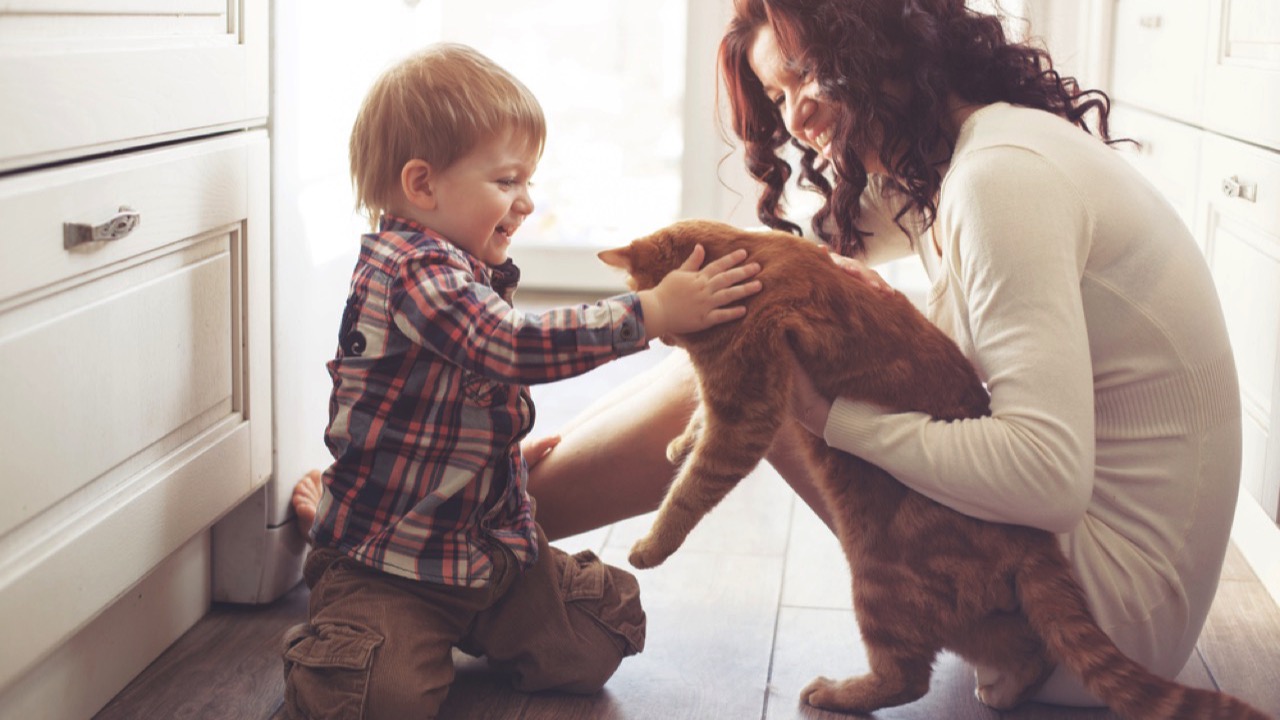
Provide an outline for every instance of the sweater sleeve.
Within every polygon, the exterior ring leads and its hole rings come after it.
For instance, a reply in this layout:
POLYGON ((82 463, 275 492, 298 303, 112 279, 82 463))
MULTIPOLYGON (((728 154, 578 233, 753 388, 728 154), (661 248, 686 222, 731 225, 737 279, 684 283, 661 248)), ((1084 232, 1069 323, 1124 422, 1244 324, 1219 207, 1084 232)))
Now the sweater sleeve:
POLYGON ((1055 532, 1069 532, 1082 518, 1093 490, 1094 432, 1092 368, 1080 286, 1092 231, 1091 218, 1076 190, 1057 169, 1040 156, 1020 148, 996 147, 977 151, 957 161, 943 188, 939 210, 944 272, 962 324, 967 325, 973 344, 969 355, 991 391, 991 417, 945 422, 917 413, 892 413, 865 402, 837 398, 824 430, 827 443, 877 464, 920 493, 966 514, 986 520, 1027 525, 1055 532))

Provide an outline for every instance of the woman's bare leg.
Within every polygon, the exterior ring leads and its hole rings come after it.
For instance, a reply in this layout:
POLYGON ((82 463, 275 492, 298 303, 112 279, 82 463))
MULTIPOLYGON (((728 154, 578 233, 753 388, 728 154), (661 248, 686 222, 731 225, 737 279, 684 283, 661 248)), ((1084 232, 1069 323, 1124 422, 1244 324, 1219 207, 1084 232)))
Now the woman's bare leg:
POLYGON ((766 459, 800 497, 808 505, 829 528, 833 528, 831 517, 819 489, 814 483, 806 458, 806 450, 799 433, 808 432, 795 423, 786 423, 777 436, 773 445, 767 454, 766 459))
POLYGON ((683 430, 696 404, 696 386, 692 368, 685 353, 677 351, 651 370, 632 379, 577 416, 562 432, 560 444, 530 470, 528 489, 537 501, 537 520, 552 541, 657 509, 675 472, 666 458, 666 445, 683 430))
MULTIPOLYGON (((666 459, 666 446, 683 430, 696 404, 696 382, 687 355, 678 350, 653 369, 636 377, 578 415, 561 431, 561 443, 530 470, 529 491, 537 500, 537 518, 550 540, 556 540, 657 509, 676 471, 666 459)), ((799 438, 783 433, 767 455, 767 460, 829 527, 830 519, 817 487, 812 482, 799 438)))

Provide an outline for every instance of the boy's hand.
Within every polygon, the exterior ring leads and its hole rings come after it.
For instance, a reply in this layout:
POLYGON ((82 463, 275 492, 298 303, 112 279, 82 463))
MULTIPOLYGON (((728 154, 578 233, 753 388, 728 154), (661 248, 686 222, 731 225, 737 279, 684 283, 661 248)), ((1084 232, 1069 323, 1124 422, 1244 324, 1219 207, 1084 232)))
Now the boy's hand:
POLYGON ((699 243, 680 268, 667 275, 655 288, 639 292, 647 335, 650 340, 667 334, 681 334, 694 332, 744 316, 747 309, 741 306, 724 307, 758 292, 762 287, 759 281, 745 282, 761 270, 759 263, 740 264, 747 258, 746 250, 739 249, 700 268, 706 251, 699 243))

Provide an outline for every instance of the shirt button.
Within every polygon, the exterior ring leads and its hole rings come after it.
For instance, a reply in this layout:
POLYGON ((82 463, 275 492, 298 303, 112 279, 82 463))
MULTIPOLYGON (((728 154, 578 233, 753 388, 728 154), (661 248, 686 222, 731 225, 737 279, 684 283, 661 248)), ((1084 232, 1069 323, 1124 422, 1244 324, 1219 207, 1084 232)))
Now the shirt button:
POLYGON ((622 339, 627 340, 633 339, 635 332, 632 326, 628 325, 624 325, 621 329, 621 335, 622 339))

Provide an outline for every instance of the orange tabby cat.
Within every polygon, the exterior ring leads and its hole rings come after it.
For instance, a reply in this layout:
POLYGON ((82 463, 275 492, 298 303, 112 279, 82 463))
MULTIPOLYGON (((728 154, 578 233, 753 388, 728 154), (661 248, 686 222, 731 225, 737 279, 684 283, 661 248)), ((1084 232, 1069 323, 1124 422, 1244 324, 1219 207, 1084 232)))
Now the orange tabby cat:
POLYGON ((668 457, 682 464, 648 535, 636 543, 629 558, 638 569, 659 565, 677 549, 698 521, 761 461, 779 431, 786 430, 806 439, 810 462, 852 570, 854 607, 871 667, 870 674, 845 680, 816 679, 801 694, 810 705, 860 714, 913 701, 927 693, 934 658, 944 647, 981 666, 1000 671, 1001 681, 978 688, 984 703, 1009 709, 1033 695, 1059 661, 1076 673, 1090 691, 1124 717, 1135 720, 1232 718, 1265 720, 1265 715, 1229 695, 1187 687, 1159 678, 1122 654, 1094 621, 1053 535, 1037 529, 985 522, 960 514, 904 486, 878 467, 830 447, 795 425, 790 413, 791 352, 824 395, 863 398, 893 409, 924 412, 944 420, 989 415, 987 392, 961 351, 898 293, 891 297, 845 275, 819 246, 786 233, 748 233, 720 223, 686 220, 620 248, 599 253, 604 262, 628 271, 634 289, 649 289, 682 263, 697 242, 705 245, 708 261, 744 246, 761 266, 762 291, 746 301, 746 318, 669 340, 686 348, 697 372, 701 402, 686 430, 668 447, 668 457))

